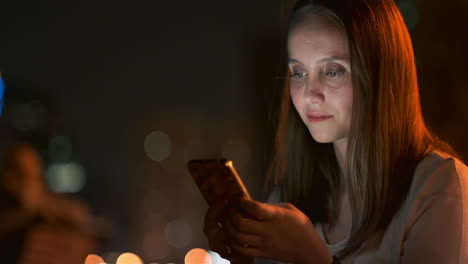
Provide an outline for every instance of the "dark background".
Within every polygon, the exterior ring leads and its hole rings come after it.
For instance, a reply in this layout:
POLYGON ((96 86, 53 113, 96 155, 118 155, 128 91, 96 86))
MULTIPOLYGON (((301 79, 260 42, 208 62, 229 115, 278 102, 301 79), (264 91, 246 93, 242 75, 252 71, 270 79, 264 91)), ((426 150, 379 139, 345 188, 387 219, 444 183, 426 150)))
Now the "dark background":
MULTIPOLYGON (((262 199, 261 188, 271 149, 272 114, 275 110, 275 97, 280 89, 283 45, 279 31, 284 4, 281 0, 195 1, 92 1, 70 2, 53 0, 37 1, 4 1, 0 7, 1 19, 0 70, 6 83, 5 106, 0 133, 3 150, 18 137, 18 131, 12 128, 17 118, 31 125, 32 132, 22 132, 37 146, 48 166, 61 161, 50 157, 50 141, 57 136, 67 139, 72 154, 66 159, 82 165, 86 176, 85 186, 73 195, 87 202, 95 214, 112 220, 114 231, 99 253, 110 261, 119 252, 135 252, 149 262, 181 262, 186 252, 195 247, 208 248, 202 232, 203 215, 207 206, 185 170, 185 162, 191 158, 229 155, 239 166, 239 170, 255 199, 262 199), (151 160, 145 152, 145 140, 152 131, 163 131, 170 139, 169 157, 161 161, 151 160), (23 109, 29 104, 29 112, 23 109)), ((450 142, 463 157, 468 157, 467 121, 468 77, 467 1, 418 1, 404 0, 400 6, 411 29, 418 67, 422 104, 427 123, 439 135, 450 142)), ((151 148, 163 149, 157 141, 151 148)))

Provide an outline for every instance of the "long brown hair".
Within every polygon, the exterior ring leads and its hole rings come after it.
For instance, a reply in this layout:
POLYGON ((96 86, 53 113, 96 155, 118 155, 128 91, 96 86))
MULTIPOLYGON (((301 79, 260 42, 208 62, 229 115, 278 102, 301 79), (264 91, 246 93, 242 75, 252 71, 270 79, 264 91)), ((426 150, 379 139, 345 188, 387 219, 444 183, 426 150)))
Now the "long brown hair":
POLYGON ((353 104, 352 117, 348 141, 346 167, 347 183, 343 182, 343 177, 336 159, 332 143, 320 144, 313 139, 291 103, 288 83, 286 83, 282 96, 275 141, 275 152, 266 186, 269 193, 275 186, 279 188, 283 200, 294 204, 308 215, 312 222, 320 222, 335 225, 339 210, 339 194, 346 186, 350 199, 353 222, 348 244, 339 254, 341 258, 357 251, 363 243, 374 237, 379 239, 402 204, 408 192, 416 166, 430 151, 438 149, 456 156, 451 147, 431 133, 426 126, 421 111, 416 69, 411 39, 402 17, 393 0, 304 0, 298 2, 290 16, 288 27, 289 31, 306 16, 312 14, 325 16, 344 29, 348 37, 353 85, 353 104))

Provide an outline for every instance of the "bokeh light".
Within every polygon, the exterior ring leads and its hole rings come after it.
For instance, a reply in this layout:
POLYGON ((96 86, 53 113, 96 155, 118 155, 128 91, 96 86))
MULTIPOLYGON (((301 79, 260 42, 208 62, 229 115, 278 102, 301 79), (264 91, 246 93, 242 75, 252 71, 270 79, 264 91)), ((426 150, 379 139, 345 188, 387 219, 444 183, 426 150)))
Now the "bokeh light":
POLYGON ((196 248, 191 250, 186 254, 184 261, 185 264, 212 264, 212 261, 210 255, 206 250, 200 248, 196 248))
POLYGON ((85 260, 85 264, 103 264, 104 262, 104 260, 100 257, 94 254, 91 254, 87 256, 85 260))
POLYGON ((211 256, 212 262, 214 264, 230 264, 230 261, 227 260, 222 258, 219 254, 215 252, 210 250, 209 252, 210 258, 211 256))
POLYGON ((3 101, 4 96, 5 86, 1 73, 0 74, 0 117, 3 109, 3 105, 4 99, 3 101))
POLYGON ((154 260, 161 260, 169 256, 170 250, 165 238, 164 234, 165 233, 156 231, 154 232, 146 232, 143 239, 143 254, 147 257, 154 260))
POLYGON ((85 172, 83 168, 78 164, 74 162, 68 163, 59 163, 53 164, 48 167, 46 171, 46 178, 47 184, 54 192, 63 193, 75 193, 80 191, 84 187, 86 180, 85 172))
POLYGON ((49 153, 50 158, 52 162, 68 162, 71 160, 72 156, 72 146, 71 142, 69 138, 65 136, 56 136, 51 139, 51 140, 48 147, 49 153))
POLYGON ((164 230, 164 229, 167 224, 167 220, 161 215, 155 212, 146 212, 145 215, 143 222, 143 227, 145 232, 151 232, 164 230))
POLYGON ((227 141, 223 144, 222 149, 222 156, 230 160, 233 160, 234 164, 234 166, 238 169, 244 168, 247 164, 249 161, 251 157, 251 153, 249 145, 244 141, 240 139, 236 138, 234 138, 227 141))
POLYGON ((179 218, 178 220, 174 220, 168 223, 165 230, 166 238, 168 242, 172 247, 177 248, 183 248, 187 246, 191 243, 192 239, 192 230, 191 226, 179 218))
POLYGON ((149 213, 155 212, 158 214, 162 214, 162 215, 166 214, 169 210, 169 206, 170 202, 164 193, 161 192, 157 190, 149 190, 145 195, 143 201, 143 208, 144 212, 148 214, 149 213))
POLYGON ((398 4, 398 6, 408 28, 409 29, 411 30, 415 28, 419 22, 419 12, 415 2, 412 0, 401 0, 398 4))
POLYGON ((210 146, 203 139, 199 138, 190 141, 185 149, 184 154, 184 161, 185 163, 192 159, 210 158, 211 152, 207 148, 210 146))
POLYGON ((151 160, 156 161, 162 161, 168 158, 171 152, 172 148, 170 137, 166 133, 159 131, 152 131, 146 138, 144 142, 144 149, 146 154, 151 160))
POLYGON ((140 257, 133 253, 122 253, 118 258, 116 262, 116 264, 143 264, 143 262, 140 257))

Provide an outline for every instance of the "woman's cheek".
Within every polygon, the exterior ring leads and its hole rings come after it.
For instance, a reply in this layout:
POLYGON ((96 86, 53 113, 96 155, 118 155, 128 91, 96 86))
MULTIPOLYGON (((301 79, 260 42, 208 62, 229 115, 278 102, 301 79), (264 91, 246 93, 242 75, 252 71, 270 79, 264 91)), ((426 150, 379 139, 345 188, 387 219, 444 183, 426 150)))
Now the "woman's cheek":
POLYGON ((300 91, 299 89, 295 89, 294 92, 292 89, 290 93, 292 102, 297 112, 301 117, 302 115, 301 108, 302 110, 301 104, 302 100, 300 91))

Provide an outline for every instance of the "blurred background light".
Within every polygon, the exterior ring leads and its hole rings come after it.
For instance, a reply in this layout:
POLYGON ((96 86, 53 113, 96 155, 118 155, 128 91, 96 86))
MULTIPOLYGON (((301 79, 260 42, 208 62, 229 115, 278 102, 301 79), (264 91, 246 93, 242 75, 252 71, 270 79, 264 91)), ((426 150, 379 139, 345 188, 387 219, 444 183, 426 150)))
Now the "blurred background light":
POLYGON ((161 260, 168 257, 169 256, 170 250, 165 238, 164 234, 165 233, 156 231, 154 232, 145 232, 143 239, 143 253, 146 257, 151 259, 154 260, 161 260))
POLYGON ((87 256, 85 260, 85 264, 103 264, 104 262, 104 261, 100 256, 93 254, 91 254, 87 256))
POLYGON ((192 239, 192 230, 189 224, 180 219, 176 220, 174 220, 168 223, 165 230, 166 239, 171 246, 175 248, 183 248, 187 246, 191 243, 192 239))
POLYGON ((402 14, 406 24, 409 30, 411 30, 415 28, 419 22, 419 12, 416 3, 412 0, 401 0, 398 4, 399 9, 402 14))
POLYGON ((72 156, 72 146, 71 142, 69 138, 65 136, 56 136, 51 139, 51 140, 48 147, 50 160, 55 163, 59 163, 68 162, 71 160, 72 156))
POLYGON ((212 263, 215 264, 230 264, 230 261, 227 260, 222 258, 219 254, 213 251, 209 250, 209 254, 212 260, 212 263))
POLYGON ((222 147, 222 156, 228 159, 233 161, 235 168, 241 169, 245 167, 248 163, 251 157, 251 153, 249 145, 243 140, 238 138, 233 138, 225 142, 222 147))
POLYGON ((133 253, 122 253, 118 258, 116 262, 116 264, 143 264, 143 262, 140 257, 133 253))
POLYGON ((143 209, 145 214, 154 213, 163 215, 168 213, 169 209, 168 204, 170 204, 169 200, 164 193, 161 192, 156 190, 149 190, 145 195, 143 202, 143 209))
POLYGON ((196 248, 191 250, 186 254, 184 261, 185 264, 212 264, 212 261, 210 255, 206 250, 200 248, 196 248))
POLYGON ((209 148, 210 144, 201 138, 197 138, 189 141, 184 151, 184 161, 185 163, 192 159, 211 158, 212 158, 212 152, 209 148))
POLYGON ((159 131, 152 131, 146 138, 144 144, 144 149, 146 154, 151 160, 156 161, 162 161, 168 158, 171 152, 172 146, 170 138, 166 133, 159 131))
POLYGON ((3 109, 3 105, 4 99, 3 101, 4 96, 5 86, 1 73, 0 74, 0 117, 3 109))
POLYGON ((83 168, 78 164, 74 162, 68 163, 59 163, 53 164, 48 167, 46 171, 46 176, 47 184, 54 192, 63 193, 75 193, 80 191, 84 187, 86 180, 85 172, 83 168))

